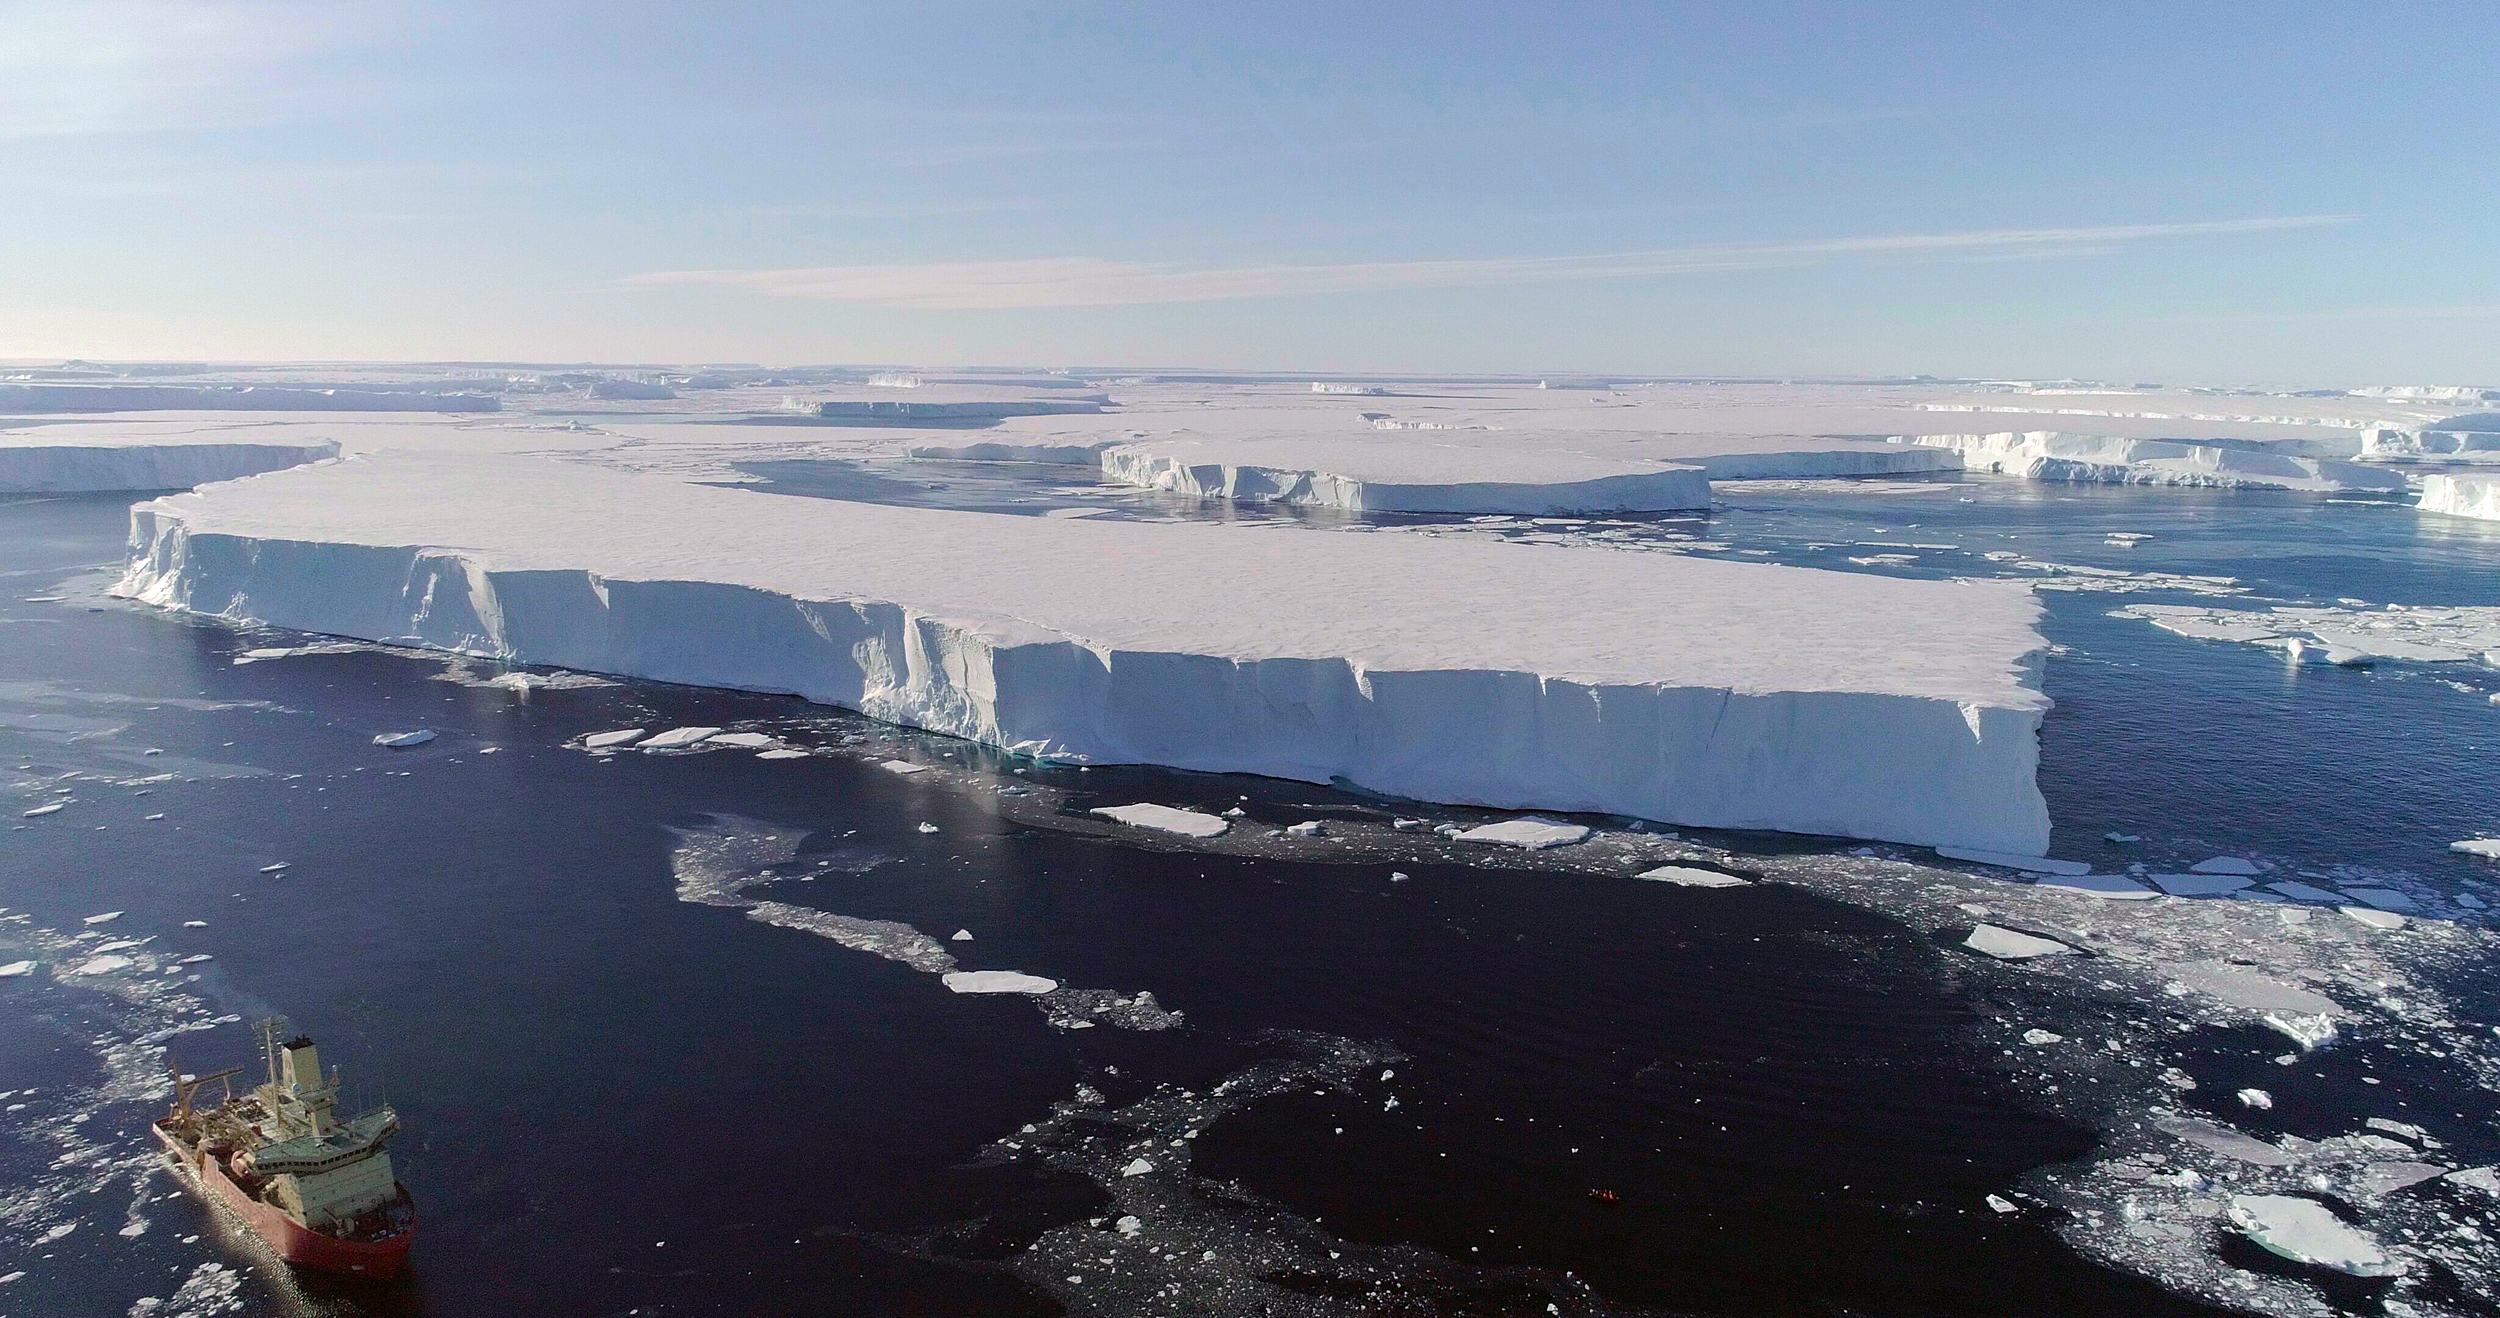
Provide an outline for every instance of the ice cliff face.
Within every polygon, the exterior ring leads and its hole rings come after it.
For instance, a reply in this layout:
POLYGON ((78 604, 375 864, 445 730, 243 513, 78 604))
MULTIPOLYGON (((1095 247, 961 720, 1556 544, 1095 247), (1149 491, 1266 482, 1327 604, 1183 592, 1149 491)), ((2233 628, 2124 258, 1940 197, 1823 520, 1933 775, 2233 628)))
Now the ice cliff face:
POLYGON ((1654 511, 1707 508, 1711 499, 1708 478, 1700 468, 1634 459, 1603 459, 1569 451, 1509 451, 1398 438, 1341 440, 1149 441, 1106 448, 1099 457, 1105 477, 1121 483, 1208 499, 1268 502, 1372 512, 1559 514, 1654 511))
POLYGON ((183 488, 282 469, 339 456, 339 444, 328 440, 282 443, 179 442, 139 439, 126 443, 45 444, 39 440, 32 442, 0 441, 0 493, 59 493, 161 490, 183 488))
POLYGON ((1966 468, 2044 480, 2336 492, 2352 491, 2399 492, 2408 487, 2403 474, 2352 462, 2293 455, 2257 443, 2237 444, 2135 439, 2051 431, 1909 436, 1909 443, 1958 451, 1966 468))
POLYGON ((2422 511, 2488 520, 2500 521, 2500 476, 2468 476, 2430 475, 2424 477, 2419 507, 2422 511))
POLYGON ((2037 603, 2012 583, 1928 582, 1589 550, 1269 528, 1117 524, 884 507, 698 487, 544 460, 392 454, 233 482, 135 506, 125 593, 156 604, 321 633, 420 643, 518 661, 800 696, 1034 755, 1350 782, 1414 798, 2040 853, 2049 819, 2034 780, 2045 697, 2036 689, 2037 603))

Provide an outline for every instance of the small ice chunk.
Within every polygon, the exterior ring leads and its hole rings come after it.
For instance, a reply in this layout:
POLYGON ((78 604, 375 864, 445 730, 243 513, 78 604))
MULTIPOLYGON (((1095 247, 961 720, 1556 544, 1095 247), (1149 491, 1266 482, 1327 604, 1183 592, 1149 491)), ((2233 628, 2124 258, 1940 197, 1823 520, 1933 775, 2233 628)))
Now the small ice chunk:
POLYGON ((785 747, 779 747, 761 751, 757 754, 756 759, 780 761, 811 757, 811 752, 805 750, 785 747))
POLYGON ((436 739, 437 734, 432 729, 416 729, 404 732, 377 734, 372 740, 372 744, 381 747, 395 749, 411 748, 426 744, 436 739))
POLYGON ((180 958, 178 964, 189 965, 204 963, 214 959, 213 954, 199 953, 180 958))
POLYGON ((1124 1237, 1134 1237, 1140 1234, 1143 1228, 1143 1222, 1134 1215, 1122 1215, 1114 1224, 1115 1232, 1124 1237))
POLYGON ((1425 821, 1419 819, 1405 818, 1395 818, 1392 824, 1393 829, 1403 832, 1410 831, 1421 831, 1425 826, 1425 821))
POLYGON ((90 926, 108 923, 121 918, 126 912, 119 910, 83 917, 82 923, 90 926))
POLYGON ((2324 904, 2340 904, 2345 900, 2341 894, 2298 881, 2283 881, 2266 885, 2268 889, 2296 901, 2324 904))
MULTIPOLYGON (((2500 859, 2500 838, 2478 838, 2450 843, 2449 850, 2495 859, 2500 859)), ((2500 701, 2500 695, 2496 695, 2495 699, 2500 701)))
POLYGON ((151 813, 143 817, 144 821, 157 821, 165 818, 164 813, 151 813))
POLYGON ((2052 955, 2071 954, 2076 950, 2059 942, 1983 923, 1978 925, 1962 944, 1966 948, 2000 960, 2017 961, 2052 955))
POLYGON ((277 862, 259 868, 258 872, 262 874, 274 874, 279 873, 291 867, 289 862, 277 862))
POLYGON ((1723 888, 1749 885, 1750 880, 1717 871, 1688 866, 1664 865, 1643 872, 1635 877, 1642 879, 1666 882, 1684 886, 1707 888, 1723 888))
POLYGON ((2373 907, 2395 910, 2415 910, 2416 903, 2409 895, 2391 889, 2362 887, 2351 887, 2344 890, 2345 895, 2373 907))
POLYGON ((32 960, 20 960, 0 965, 0 978, 22 977, 30 974, 37 963, 32 960))
POLYGON ((2089 875, 2092 867, 2088 863, 1953 846, 1935 847, 1936 853, 1947 858, 2017 870, 2030 873, 2069 876, 2089 875))
POLYGON ((2129 844, 2142 840, 2140 835, 2112 831, 2103 833, 2104 839, 2114 844, 2129 844))
POLYGON ((2154 874, 2145 877, 2169 895, 2187 897, 2217 896, 2248 888, 2252 882, 2249 878, 2232 875, 2204 873, 2154 874))
POLYGON ((2019 1211, 2017 1205, 2001 1196, 1991 1193, 1986 1195, 1984 1201, 1990 1209, 2000 1214, 2011 1214, 2019 1211))
POLYGON ((778 740, 767 734, 756 732, 728 732, 715 734, 705 740, 710 744, 749 749, 766 749, 776 745, 778 740))
POLYGON ((585 748, 596 749, 620 746, 636 741, 646 735, 646 730, 641 728, 625 728, 590 734, 581 739, 585 748))
POLYGON ((1484 844, 1513 846, 1529 850, 1541 850, 1581 843, 1589 837, 1591 830, 1585 826, 1530 816, 1518 818, 1464 830, 1454 835, 1457 841, 1484 844))
POLYGON ((2033 1028, 2026 1030, 2021 1037, 2025 1043, 2034 1046, 2047 1046, 2064 1042, 2064 1036, 2044 1029, 2033 1028))
POLYGON ((960 928, 950 936, 950 941, 973 941, 974 937, 968 929, 960 928))
POLYGON ((2053 877, 2041 880, 2036 886, 2043 889, 2063 889, 2106 900, 2150 900, 2161 895, 2154 890, 2115 876, 2082 875, 2053 877))
POLYGON ((2225 875, 2252 876, 2261 872, 2257 865, 2242 857, 2224 855, 2212 857, 2192 864, 2189 868, 2192 873, 2206 875, 2225 875))
POLYGON ((208 922, 201 920, 187 920, 182 923, 182 927, 187 928, 204 928, 208 927, 208 922))
POLYGON ((2263 1023, 2290 1038, 2305 1052, 2324 1046, 2335 1038, 2336 1031, 2332 1018, 2327 1014, 2305 1015, 2294 1013, 2267 1013, 2262 1017, 2263 1023))
POLYGON ((1228 820, 1199 812, 1148 803, 1092 808, 1089 813, 1131 826, 1207 840, 1222 835, 1230 829, 1228 820))
POLYGON ((2400 1275, 2404 1270, 2403 1262, 2391 1258, 2374 1240, 2342 1222, 2324 1204, 2308 1198, 2280 1195, 2233 1195, 2228 1214, 2232 1224, 2257 1245, 2283 1258, 2355 1276, 2376 1277, 2400 1275))
POLYGON ((916 827, 916 831, 922 834, 938 834, 941 830, 936 826, 923 820, 916 827))
POLYGON ((1150 1174, 1155 1170, 1155 1164, 1145 1158, 1138 1158, 1124 1166, 1121 1170, 1121 1175, 1125 1178, 1140 1176, 1150 1174))
POLYGON ((880 767, 899 776, 910 776, 929 771, 933 767, 899 759, 890 759, 882 762, 880 767))
POLYGON ((1455 839, 1466 830, 1455 824, 1445 823, 1434 827, 1433 832, 1438 836, 1449 839, 1455 839))
POLYGON ((2266 1090, 2252 1087, 2238 1090, 2236 1094, 2237 1099, 2243 1106, 2257 1110, 2269 1110, 2274 1106, 2271 1094, 2266 1090))
POLYGON ((672 729, 653 735, 640 743, 639 750, 648 751, 683 748, 697 744, 721 732, 719 727, 686 726, 672 729))
POLYGON ((1405 872, 1399 871, 1393 871, 1389 876, 1390 882, 1404 882, 1409 880, 1411 876, 1405 872))
POLYGON ((942 975, 942 981, 950 991, 967 994, 986 994, 1009 993, 1038 995, 1055 991, 1059 986, 1056 980, 1012 971, 987 970, 950 972, 942 975))
POLYGON ((1287 827, 1285 832, 1298 837, 1319 837, 1327 835, 1327 830, 1323 822, 1314 820, 1301 822, 1287 827))
POLYGON ((2396 913, 2367 907, 2345 906, 2340 908, 2343 914, 2356 921, 2370 927, 2383 930, 2401 929, 2406 923, 2405 917, 2396 913))

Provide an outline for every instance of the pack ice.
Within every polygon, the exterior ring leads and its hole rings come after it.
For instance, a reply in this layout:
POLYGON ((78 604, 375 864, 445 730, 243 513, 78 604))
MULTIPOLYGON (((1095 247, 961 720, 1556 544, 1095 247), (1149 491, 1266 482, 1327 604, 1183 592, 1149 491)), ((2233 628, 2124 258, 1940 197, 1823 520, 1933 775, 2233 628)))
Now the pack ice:
POLYGON ((231 482, 133 507, 133 556, 120 590, 152 603, 313 632, 415 641, 503 660, 801 696, 1034 756, 1264 774, 1452 803, 1624 814, 1672 821, 2041 853, 2049 820, 2034 778, 2045 698, 2036 685, 2039 606, 2021 583, 1922 581, 1576 547, 1343 534, 1272 525, 1153 524, 1019 517, 777 496, 531 457, 392 452, 231 482))
POLYGON ((66 493, 177 489, 252 475, 339 456, 340 445, 328 439, 295 438, 241 441, 233 437, 241 431, 154 433, 142 431, 122 437, 82 434, 70 439, 34 427, 18 433, 0 434, 0 493, 66 493))

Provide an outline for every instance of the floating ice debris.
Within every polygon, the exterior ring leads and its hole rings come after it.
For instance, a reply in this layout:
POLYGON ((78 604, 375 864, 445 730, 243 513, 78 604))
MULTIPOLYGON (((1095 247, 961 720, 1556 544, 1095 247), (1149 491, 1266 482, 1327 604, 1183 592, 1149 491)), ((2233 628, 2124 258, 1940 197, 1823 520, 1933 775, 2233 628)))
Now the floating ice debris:
POLYGON ((2224 855, 2212 857, 2189 866, 2190 873, 2205 875, 2253 876, 2261 872, 2256 864, 2242 857, 2224 855))
POLYGON ((22 977, 30 974, 37 963, 32 960, 20 960, 0 965, 0 978, 22 977))
POLYGON ((650 736, 639 744, 639 750, 648 751, 678 749, 694 745, 720 733, 722 729, 715 727, 686 726, 672 729, 650 736))
POLYGON ((950 936, 950 941, 973 941, 974 937, 968 929, 960 928, 950 936))
POLYGON ((1143 1230, 1142 1220, 1133 1215, 1122 1215, 1114 1224, 1115 1232, 1124 1237, 1135 1237, 1143 1230))
POLYGON ((641 728, 625 728, 589 734, 582 738, 583 747, 590 749, 600 749, 622 746, 637 741, 646 735, 646 730, 641 728))
POLYGON ((1941 846, 1935 849, 1939 855, 1949 858, 2033 873, 2066 876, 2088 876, 2092 867, 2087 863, 1969 848, 1941 846))
POLYGON ((290 862, 277 862, 259 868, 258 872, 264 874, 275 874, 290 868, 290 862))
POLYGON ((952 971, 942 976, 942 981, 950 991, 967 994, 1047 994, 1059 988, 1057 980, 1011 971, 952 971))
POLYGON ((2017 1205, 2001 1196, 1992 1193, 1985 1196, 1985 1202, 1989 1208, 2000 1214, 2011 1214, 2019 1211, 2017 1205))
POLYGON ((82 923, 90 926, 108 923, 120 918, 126 913, 120 910, 116 910, 82 918, 82 923))
MULTIPOLYGON (((2449 845, 2449 850, 2489 858, 2500 859, 2500 838, 2479 838, 2454 842, 2449 845)), ((2495 700, 2500 700, 2500 693, 2495 693, 2495 700)))
POLYGON ((2479 1190, 2485 1193, 2500 1196, 2500 1168, 2486 1166, 2459 1170, 2447 1174, 2444 1179, 2452 1183, 2479 1190))
POLYGON ((2076 949, 2059 942, 1983 923, 1976 926, 1963 944, 1965 948, 2001 960, 2017 961, 2052 955, 2072 954, 2076 949))
POLYGON ((2026 1030, 2021 1037, 2025 1043, 2034 1046, 2047 1046, 2064 1042, 2065 1036, 2044 1029, 2032 1028, 2026 1030))
POLYGON ((73 975, 87 976, 107 974, 128 968, 134 964, 131 958, 119 955, 101 955, 90 958, 66 972, 73 975))
POLYGON ((58 802, 22 811, 22 818, 36 818, 57 813, 64 809, 66 802, 58 802))
POLYGON ((1288 826, 1284 831, 1289 834, 1301 837, 1319 837, 1327 835, 1327 829, 1322 821, 1305 821, 1288 826))
POLYGON ((2153 1124, 2160 1129, 2204 1150, 2239 1161, 2263 1166, 2286 1167, 2294 1164, 2298 1158, 2282 1148, 2219 1123, 2186 1116, 2157 1117, 2153 1124))
POLYGON ((1393 871, 1389 876, 1390 882, 1404 882, 1409 880, 1411 876, 1405 872, 1399 871, 1393 871))
POLYGON ((1512 846, 1530 850, 1541 850, 1581 843, 1589 837, 1591 830, 1585 826, 1560 822, 1532 816, 1522 817, 1464 830, 1455 834, 1455 841, 1512 846))
POLYGON ((777 740, 770 735, 758 732, 728 732, 715 734, 705 740, 708 744, 748 749, 765 749, 777 745, 777 740))
POLYGON ((143 816, 143 821, 159 821, 167 817, 162 813, 152 813, 143 816))
POLYGON ((916 831, 922 834, 936 834, 941 831, 938 827, 926 821, 922 821, 916 827, 916 831))
POLYGON ((898 759, 889 759, 882 762, 880 767, 899 776, 909 776, 929 771, 933 767, 898 759))
POLYGON ((801 749, 781 747, 759 751, 756 759, 779 761, 811 757, 811 752, 801 749))
POLYGON ((396 749, 417 747, 435 740, 437 734, 429 729, 418 729, 406 732, 378 734, 373 738, 373 744, 380 747, 396 749))
POLYGON ((2115 876, 2081 875, 2077 876, 2058 876, 2042 879, 2035 886, 2042 889, 2059 889, 2076 892, 2104 900, 2149 900, 2161 896, 2157 891, 2115 876))
POLYGON ((2273 1099, 2269 1092, 2263 1089, 2251 1087, 2238 1090, 2235 1097, 2243 1106, 2257 1110, 2270 1110, 2273 1106, 2273 1099))
POLYGON ((1248 812, 1240 806, 1233 806, 1222 812, 1223 817, 1229 819, 1238 819, 1247 817, 1248 812))
POLYGON ((2335 1038, 2336 1030, 2332 1017, 2326 1014, 2305 1015, 2268 1012, 2261 1018, 2264 1024, 2291 1039, 2304 1051, 2311 1051, 2324 1046, 2335 1038))
POLYGON ((2339 909, 2346 916, 2364 925, 2381 930, 2391 930, 2403 928, 2406 922, 2404 916, 2392 912, 2366 907, 2344 906, 2339 909))
POLYGON ((2172 896, 2192 897, 2221 895, 2248 888, 2253 881, 2248 878, 2230 874, 2208 873, 2190 873, 2186 874, 2154 874, 2146 876, 2151 882, 2172 896))
POLYGON ((2104 840, 2117 844, 2130 844, 2141 840, 2141 835, 2110 831, 2103 834, 2104 840))
POLYGON ((2401 1161, 2372 1162, 2354 1175, 2348 1188, 2362 1200, 2376 1200, 2423 1182, 2443 1177, 2450 1169, 2444 1166, 2425 1162, 2401 1161))
POLYGON ((187 920, 181 923, 183 928, 204 928, 208 927, 208 922, 203 920, 187 920))
POLYGON ((1148 803, 1092 808, 1089 813, 1136 827, 1202 839, 1221 836, 1231 828, 1227 820, 1199 812, 1148 803))
POLYGON ((1422 831, 1425 827, 1425 821, 1419 819, 1405 818, 1395 818, 1392 823, 1393 830, 1402 831, 1422 831))
POLYGON ((1139 1157, 1121 1168, 1121 1176, 1125 1178, 1135 1177, 1150 1174, 1155 1170, 1155 1165, 1149 1160, 1139 1157))
POLYGON ((178 964, 190 965, 204 963, 214 959, 212 954, 201 953, 187 956, 180 959, 178 964))
POLYGON ((2260 1247, 2288 1260, 2361 1277, 2399 1276, 2405 1269, 2402 1262, 2391 1258, 2374 1240, 2341 1222, 2324 1204, 2308 1198, 2280 1195, 2233 1195, 2228 1212, 2230 1223, 2260 1247))
POLYGON ((78 1224, 74 1221, 52 1227, 37 1238, 36 1244, 47 1244, 63 1239, 77 1230, 78 1224))
POLYGON ((2340 904, 2345 900, 2341 894, 2298 881, 2283 881, 2265 885, 2269 890, 2296 901, 2324 904, 2340 904))
POLYGON ((1664 865, 1645 871, 1636 876, 1641 879, 1666 882, 1684 886, 1708 888, 1721 888, 1750 885, 1750 881, 1738 876, 1696 867, 1673 865, 1664 865))

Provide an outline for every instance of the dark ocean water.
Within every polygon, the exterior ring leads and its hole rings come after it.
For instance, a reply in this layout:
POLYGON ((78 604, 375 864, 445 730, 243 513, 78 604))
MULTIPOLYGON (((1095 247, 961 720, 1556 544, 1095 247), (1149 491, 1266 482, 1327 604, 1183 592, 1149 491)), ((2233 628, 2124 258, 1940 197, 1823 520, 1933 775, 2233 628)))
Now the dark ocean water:
MULTIPOLYGON (((241 651, 299 640, 90 602, 95 568, 119 558, 125 500, 82 498, 0 503, 0 775, 25 803, 72 802, 0 838, 1 962, 33 956, 98 912, 151 955, 214 954, 145 993, 97 977, 0 979, 1 1149, 0 1315, 120 1315, 222 1261, 240 1313, 1054 1313, 1025 1251, 1043 1232, 1106 1214, 1101 1185, 1045 1159, 983 1155, 1088 1085, 1113 1109, 1162 1092, 1200 1091, 1326 1038, 1378 1049, 1394 1079, 1340 1070, 1208 1122, 1190 1154, 1200 1179, 1240 1193, 1219 1217, 1247 1253, 1274 1210, 1352 1251, 1390 1248, 1388 1300, 1279 1267, 1239 1304, 1460 1313, 1634 1310, 1736 1314, 2154 1314, 2200 1310, 2074 1258, 2039 1217, 1991 1214, 1982 1197, 2092 1141, 2001 1089, 1971 1050, 1971 1009, 1936 947, 1881 917, 1785 888, 1696 894, 1604 877, 1460 866, 1295 863, 1144 848, 1002 819, 984 799, 837 757, 585 755, 565 743, 612 726, 759 725, 806 745, 887 732, 793 700, 630 683, 520 692, 445 676, 443 661, 367 651, 234 664, 241 651), (393 1152, 425 1221, 411 1279, 394 1285, 287 1281, 149 1163, 143 1102, 107 1062, 169 1023, 240 1017, 171 1039, 187 1070, 250 1061, 249 1017, 278 1011, 318 1038, 358 1099, 393 1102, 406 1127, 393 1152), (687 839, 762 832, 795 840, 777 880, 747 895, 974 940, 950 945, 962 963, 1154 994, 1187 1028, 1060 1030, 1019 997, 957 995, 905 965, 679 897, 672 864, 687 839), (373 734, 425 726, 440 739, 407 753, 373 747, 373 734)), ((2102 829, 2144 832, 2152 844, 2462 875, 2445 842, 2500 825, 2483 698, 2397 672, 2291 671, 2261 649, 2194 642, 2106 614, 2117 598, 2049 595, 2051 716, 2042 772, 2063 853, 2100 860, 2102 829)), ((2281 598, 2500 603, 2500 542, 2389 510, 2237 496, 1986 485, 1955 493, 1740 492, 1715 516, 1660 526, 1811 563, 1822 540, 1927 540, 2081 562, 2240 576, 2281 598), (2100 545, 2121 527, 2158 536, 2136 551, 2100 545)), ((1323 788, 1140 770, 1030 770, 1070 805, 1248 796, 1255 817, 1282 823, 1355 802, 1323 788)), ((906 734, 894 746, 980 766, 973 750, 906 734)))

